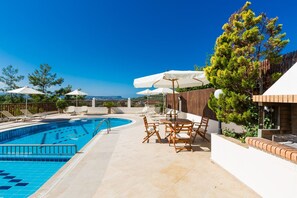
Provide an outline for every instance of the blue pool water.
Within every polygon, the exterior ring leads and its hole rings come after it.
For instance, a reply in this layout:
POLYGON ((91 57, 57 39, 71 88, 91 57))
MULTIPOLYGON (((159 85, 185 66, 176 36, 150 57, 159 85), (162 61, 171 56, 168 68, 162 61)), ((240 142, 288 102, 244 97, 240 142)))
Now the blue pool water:
MULTIPOLYGON (((39 188, 54 174, 66 163, 69 158, 61 158, 61 156, 50 156, 50 158, 39 155, 37 156, 15 156, 14 154, 12 162, 10 156, 2 156, 2 160, 0 160, 0 197, 27 197, 35 192, 39 188)), ((60 122, 11 130, 9 131, 0 133, 0 144, 54 144, 58 145, 65 144, 75 144, 79 150, 93 138, 93 133, 102 118, 98 118, 94 119, 75 120, 64 122, 60 122)), ((130 120, 114 118, 110 118, 111 127, 121 126, 130 123, 130 120)), ((105 129, 107 128, 107 124, 103 122, 99 130, 105 129)))

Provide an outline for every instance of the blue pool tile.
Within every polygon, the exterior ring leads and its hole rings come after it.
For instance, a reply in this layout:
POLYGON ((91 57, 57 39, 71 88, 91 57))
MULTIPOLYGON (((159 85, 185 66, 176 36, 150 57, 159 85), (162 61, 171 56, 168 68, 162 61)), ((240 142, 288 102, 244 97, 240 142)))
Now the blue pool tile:
POLYGON ((25 186, 29 184, 30 183, 17 183, 16 186, 25 186))
POLYGON ((0 176, 6 176, 10 174, 11 173, 0 173, 0 176))
POLYGON ((23 180, 21 179, 13 179, 8 182, 19 182, 23 180))
POLYGON ((13 179, 17 176, 7 176, 2 179, 13 179))
POLYGON ((13 186, 0 186, 0 190, 7 190, 11 188, 13 186))

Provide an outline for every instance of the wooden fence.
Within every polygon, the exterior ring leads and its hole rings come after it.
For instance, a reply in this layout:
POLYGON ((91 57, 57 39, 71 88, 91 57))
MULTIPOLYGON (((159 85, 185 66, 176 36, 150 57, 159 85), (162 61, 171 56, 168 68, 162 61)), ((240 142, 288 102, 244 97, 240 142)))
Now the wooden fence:
MULTIPOLYGON (((53 111, 57 111, 57 108, 55 103, 28 103, 27 106, 29 111, 33 113, 39 113, 53 111)), ((20 109, 25 109, 26 107, 25 103, 11 103, 7 104, 0 104, 0 111, 8 111, 14 115, 16 116, 18 115, 22 115, 22 112, 21 114, 20 109)), ((1 113, 1 117, 3 116, 1 113)))
POLYGON ((266 60, 262 62, 261 61, 260 70, 261 72, 262 70, 263 84, 264 91, 268 89, 272 84, 273 83, 271 79, 272 74, 276 73, 278 72, 283 74, 293 66, 297 61, 297 51, 293 51, 295 52, 286 53, 288 54, 283 55, 282 61, 278 64, 272 64, 268 61, 266 60))
MULTIPOLYGON (((182 110, 184 112, 193 114, 198 115, 203 115, 212 119, 216 120, 216 116, 214 112, 208 107, 208 102, 210 95, 216 90, 213 88, 208 88, 210 89, 195 90, 186 92, 182 92, 178 94, 176 94, 176 100, 175 98, 177 110, 178 108, 179 110, 179 102, 178 97, 180 97, 182 110)), ((168 108, 173 108, 173 96, 172 94, 168 94, 166 98, 167 102, 167 104, 166 102, 168 108)))

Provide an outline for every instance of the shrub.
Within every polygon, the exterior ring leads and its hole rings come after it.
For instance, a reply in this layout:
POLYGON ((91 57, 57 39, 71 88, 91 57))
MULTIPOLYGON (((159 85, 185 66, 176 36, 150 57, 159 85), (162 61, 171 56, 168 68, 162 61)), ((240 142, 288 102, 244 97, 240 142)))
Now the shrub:
POLYGON ((63 110, 68 106, 68 105, 66 101, 62 99, 60 99, 56 102, 56 107, 60 110, 58 111, 63 110))

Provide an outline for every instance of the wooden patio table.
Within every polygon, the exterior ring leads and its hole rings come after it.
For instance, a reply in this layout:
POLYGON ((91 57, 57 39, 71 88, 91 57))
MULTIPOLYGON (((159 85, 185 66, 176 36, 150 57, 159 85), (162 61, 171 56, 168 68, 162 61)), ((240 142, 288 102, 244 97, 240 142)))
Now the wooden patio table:
POLYGON ((168 124, 169 128, 170 126, 171 132, 164 138, 168 138, 169 136, 169 143, 170 145, 170 140, 172 136, 173 131, 175 133, 179 133, 181 129, 182 129, 184 125, 191 124, 192 124, 192 121, 187 119, 175 118, 177 119, 160 119, 160 121, 159 122, 164 124, 168 124))

